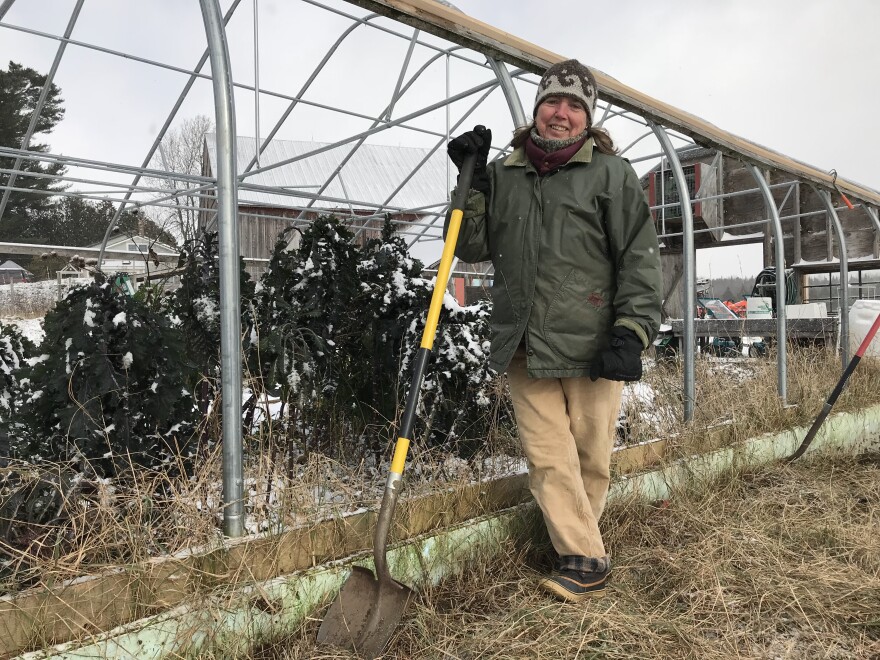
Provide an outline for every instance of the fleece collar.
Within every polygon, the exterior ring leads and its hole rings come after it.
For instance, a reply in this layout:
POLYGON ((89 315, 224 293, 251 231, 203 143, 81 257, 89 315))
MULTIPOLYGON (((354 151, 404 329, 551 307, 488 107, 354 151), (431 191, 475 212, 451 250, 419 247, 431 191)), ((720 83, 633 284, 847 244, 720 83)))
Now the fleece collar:
MULTIPOLYGON (((526 154, 524 147, 517 147, 503 162, 504 166, 509 167, 533 167, 526 154)), ((567 164, 574 163, 591 163, 594 144, 593 138, 588 138, 583 145, 571 158, 567 164)))

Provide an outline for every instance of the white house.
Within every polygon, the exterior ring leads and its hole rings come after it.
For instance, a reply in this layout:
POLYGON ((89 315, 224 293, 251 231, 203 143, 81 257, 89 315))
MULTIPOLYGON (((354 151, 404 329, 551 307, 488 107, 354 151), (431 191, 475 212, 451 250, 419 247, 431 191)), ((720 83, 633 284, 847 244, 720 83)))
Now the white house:
MULTIPOLYGON (((161 270, 168 270, 176 266, 176 260, 168 258, 180 256, 178 249, 140 235, 131 236, 121 235, 110 238, 106 246, 106 251, 125 251, 131 253, 131 258, 123 258, 113 257, 104 259, 101 268, 105 273, 125 272, 131 275, 150 273, 155 273, 161 270), (155 257, 162 257, 157 267, 155 257)), ((100 243, 88 247, 94 249, 100 249, 100 243)))

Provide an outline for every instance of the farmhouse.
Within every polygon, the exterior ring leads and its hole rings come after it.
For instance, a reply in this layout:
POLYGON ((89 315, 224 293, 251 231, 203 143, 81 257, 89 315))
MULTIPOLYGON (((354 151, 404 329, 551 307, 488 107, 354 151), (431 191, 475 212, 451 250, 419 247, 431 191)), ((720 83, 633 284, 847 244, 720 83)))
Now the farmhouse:
MULTIPOLYGON (((158 266, 155 262, 157 257, 173 257, 179 254, 176 248, 139 234, 131 236, 126 235, 116 236, 109 239, 106 246, 106 251, 125 251, 131 253, 131 258, 104 258, 102 266, 105 273, 125 272, 131 275, 137 275, 149 273, 155 273, 160 270, 168 269, 170 265, 167 259, 163 259, 158 266)), ((92 250, 100 249, 101 242, 87 247, 92 250)))

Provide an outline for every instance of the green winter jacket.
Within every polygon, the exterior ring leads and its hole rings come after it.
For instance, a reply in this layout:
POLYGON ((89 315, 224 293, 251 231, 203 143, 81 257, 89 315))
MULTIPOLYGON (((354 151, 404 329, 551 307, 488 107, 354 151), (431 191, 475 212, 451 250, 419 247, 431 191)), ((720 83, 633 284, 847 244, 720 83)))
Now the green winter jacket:
POLYGON ((608 344, 612 327, 617 324, 634 330, 646 348, 655 337, 660 323, 661 275, 658 243, 655 228, 636 173, 626 159, 594 151, 592 138, 561 169, 540 178, 521 146, 503 161, 489 163, 490 195, 470 191, 455 252, 463 262, 493 261, 495 274, 491 291, 492 303, 490 364, 498 373, 505 372, 517 347, 525 335, 528 373, 534 377, 576 377, 588 375, 591 361, 608 344))

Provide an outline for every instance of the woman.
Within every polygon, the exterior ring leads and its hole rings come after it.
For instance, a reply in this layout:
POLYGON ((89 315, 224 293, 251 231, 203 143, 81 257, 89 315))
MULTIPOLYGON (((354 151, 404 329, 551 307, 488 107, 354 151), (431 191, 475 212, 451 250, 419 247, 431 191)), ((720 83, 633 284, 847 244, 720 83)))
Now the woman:
POLYGON ((641 379, 641 352, 651 344, 659 326, 661 297, 659 249, 654 225, 637 176, 627 160, 619 157, 607 132, 593 125, 597 96, 597 84, 589 69, 573 59, 551 66, 541 79, 535 100, 533 124, 514 133, 514 151, 506 159, 487 163, 492 132, 481 126, 450 141, 448 155, 459 168, 467 153, 479 154, 455 254, 464 262, 493 261, 495 274, 492 288, 491 367, 507 374, 520 436, 529 465, 530 487, 541 510, 558 559, 554 572, 540 581, 540 587, 571 603, 602 595, 612 566, 598 527, 610 481, 610 459, 624 382, 641 379))

